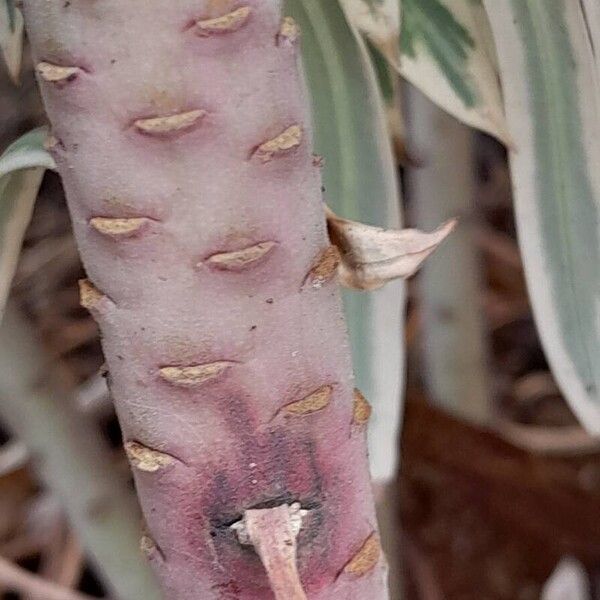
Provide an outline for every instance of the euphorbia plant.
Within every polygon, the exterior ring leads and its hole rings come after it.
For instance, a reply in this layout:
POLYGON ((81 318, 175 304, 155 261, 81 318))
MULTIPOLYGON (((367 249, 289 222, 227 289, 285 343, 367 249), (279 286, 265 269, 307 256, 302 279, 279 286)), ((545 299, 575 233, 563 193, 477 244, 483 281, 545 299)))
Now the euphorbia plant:
POLYGON ((100 323, 109 380, 146 521, 142 545, 169 599, 385 599, 385 562, 380 548, 369 481, 364 435, 370 408, 354 385, 336 275, 355 288, 371 289, 393 276, 408 275, 448 232, 450 225, 429 236, 413 232, 391 232, 363 226, 329 215, 330 242, 321 194, 321 159, 312 154, 310 118, 298 64, 299 29, 292 19, 283 17, 280 0, 182 0, 174 3, 155 0, 24 0, 23 8, 52 134, 47 143, 62 175, 78 243, 90 279, 81 282, 82 302, 100 323))

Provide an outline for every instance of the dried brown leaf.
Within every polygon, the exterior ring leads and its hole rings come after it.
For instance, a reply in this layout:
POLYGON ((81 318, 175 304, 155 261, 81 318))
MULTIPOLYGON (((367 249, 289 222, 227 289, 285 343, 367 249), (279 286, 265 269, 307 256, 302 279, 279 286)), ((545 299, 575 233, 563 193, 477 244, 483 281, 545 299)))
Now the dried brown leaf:
POLYGON ((433 232, 429 233, 414 229, 395 230, 371 226, 337 217, 331 210, 326 209, 330 237, 333 244, 337 246, 341 255, 341 263, 338 269, 339 282, 345 287, 362 290, 373 290, 381 287, 391 280, 398 278, 408 278, 416 272, 427 257, 435 251, 456 226, 457 221, 453 219, 445 223, 433 232))

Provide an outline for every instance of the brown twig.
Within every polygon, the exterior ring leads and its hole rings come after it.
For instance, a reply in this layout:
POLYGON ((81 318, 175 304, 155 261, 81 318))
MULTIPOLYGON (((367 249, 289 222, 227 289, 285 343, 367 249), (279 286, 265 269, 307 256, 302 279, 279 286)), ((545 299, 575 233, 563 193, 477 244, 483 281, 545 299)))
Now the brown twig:
POLYGON ((90 596, 76 592, 47 581, 19 567, 0 557, 0 584, 5 588, 21 594, 32 595, 45 598, 45 600, 95 600, 90 596))

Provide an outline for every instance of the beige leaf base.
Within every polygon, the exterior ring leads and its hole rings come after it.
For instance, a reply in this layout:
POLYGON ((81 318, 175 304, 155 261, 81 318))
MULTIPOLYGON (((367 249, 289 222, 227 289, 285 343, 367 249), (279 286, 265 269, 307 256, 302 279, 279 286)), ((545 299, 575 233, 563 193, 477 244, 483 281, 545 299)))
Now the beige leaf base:
POLYGON ((341 218, 326 207, 326 211, 330 240, 340 250, 341 262, 338 268, 338 277, 340 284, 351 289, 366 290, 378 289, 393 279, 410 277, 416 272, 427 257, 432 254, 453 230, 457 223, 456 219, 448 221, 429 234, 416 229, 394 230, 371 226, 341 218))

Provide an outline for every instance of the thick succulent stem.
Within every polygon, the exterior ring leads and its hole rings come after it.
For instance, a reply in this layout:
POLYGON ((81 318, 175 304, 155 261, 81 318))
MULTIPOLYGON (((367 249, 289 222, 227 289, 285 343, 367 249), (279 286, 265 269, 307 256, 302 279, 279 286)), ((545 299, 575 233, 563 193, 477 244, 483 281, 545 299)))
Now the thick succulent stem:
POLYGON ((298 503, 308 511, 297 539, 298 572, 309 599, 385 599, 385 566, 379 547, 367 468, 363 419, 355 419, 350 356, 335 275, 338 254, 329 248, 322 203, 319 165, 312 158, 310 120, 298 66, 297 29, 282 17, 280 0, 127 0, 76 0, 56 2, 24 0, 24 11, 55 139, 52 146, 64 182, 78 242, 91 281, 82 283, 82 298, 101 326, 111 385, 148 528, 142 545, 162 582, 167 598, 180 600, 230 598, 255 600, 275 597, 256 550, 240 544, 231 526, 250 510, 298 503))

